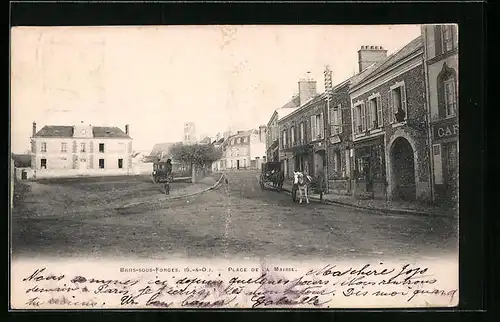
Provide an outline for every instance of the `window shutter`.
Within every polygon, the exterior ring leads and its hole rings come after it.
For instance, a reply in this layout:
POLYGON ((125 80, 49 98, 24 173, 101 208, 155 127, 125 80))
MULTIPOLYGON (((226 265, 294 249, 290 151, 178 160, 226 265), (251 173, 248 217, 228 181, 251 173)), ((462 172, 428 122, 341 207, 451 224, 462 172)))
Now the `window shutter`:
POLYGON ((320 114, 320 124, 319 128, 320 130, 319 135, 320 133, 320 138, 323 139, 325 134, 324 123, 324 114, 322 111, 320 114))
POLYGON ((373 127, 373 123, 372 121, 373 117, 372 112, 372 100, 368 100, 367 102, 366 109, 366 117, 367 129, 371 129, 373 127))
POLYGON ((401 107, 405 113, 405 119, 409 118, 408 117, 407 101, 406 98, 406 87, 407 86, 403 85, 400 87, 401 93, 401 107))
POLYGON ((89 146, 89 152, 92 153, 93 153, 93 145, 94 147, 93 141, 90 141, 89 146))
POLYGON ((339 126, 337 131, 338 133, 342 133, 343 129, 343 125, 342 110, 342 106, 340 105, 338 105, 337 112, 338 113, 337 116, 339 126))
POLYGON ((362 103, 361 106, 361 132, 365 132, 366 130, 366 112, 365 107, 366 107, 365 103, 362 103))
POLYGON ((358 115, 357 111, 357 107, 354 107, 352 110, 353 115, 352 118, 353 123, 354 133, 358 133, 357 123, 358 115))
POLYGON ((378 127, 382 127, 383 125, 383 116, 381 102, 380 96, 376 98, 377 106, 377 112, 376 110, 377 116, 377 123, 378 127))
POLYGON ((317 140, 316 139, 316 116, 314 115, 312 116, 311 117, 311 141, 317 140))
POLYGON ((77 152, 77 144, 76 140, 74 141, 73 142, 72 152, 75 153, 77 152))
POLYGON ((388 101, 390 117, 389 116, 390 123, 393 123, 395 121, 394 108, 393 94, 393 90, 390 90, 388 94, 388 101))
POLYGON ((438 25, 437 24, 434 28, 435 42, 435 56, 441 55, 443 53, 442 38, 442 26, 438 25))

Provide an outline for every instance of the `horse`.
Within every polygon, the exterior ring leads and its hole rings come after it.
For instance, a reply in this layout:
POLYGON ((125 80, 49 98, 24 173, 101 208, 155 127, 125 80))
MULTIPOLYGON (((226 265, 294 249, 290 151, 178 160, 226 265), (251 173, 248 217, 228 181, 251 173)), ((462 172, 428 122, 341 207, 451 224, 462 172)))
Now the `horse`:
POLYGON ((310 185, 312 181, 312 177, 304 173, 296 171, 294 171, 294 185, 296 185, 298 189, 300 198, 299 203, 303 203, 303 194, 305 197, 306 201, 309 205, 308 192, 308 188, 310 185))

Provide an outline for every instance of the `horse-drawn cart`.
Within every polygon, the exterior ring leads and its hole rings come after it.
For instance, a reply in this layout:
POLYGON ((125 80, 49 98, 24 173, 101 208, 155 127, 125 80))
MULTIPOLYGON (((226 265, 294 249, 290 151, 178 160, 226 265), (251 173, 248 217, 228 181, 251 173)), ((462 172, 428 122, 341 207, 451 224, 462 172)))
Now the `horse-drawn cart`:
POLYGON ((267 184, 268 187, 272 187, 280 189, 282 188, 283 180, 283 173, 281 169, 281 162, 268 162, 263 164, 262 165, 260 180, 260 185, 262 189, 265 189, 267 184))

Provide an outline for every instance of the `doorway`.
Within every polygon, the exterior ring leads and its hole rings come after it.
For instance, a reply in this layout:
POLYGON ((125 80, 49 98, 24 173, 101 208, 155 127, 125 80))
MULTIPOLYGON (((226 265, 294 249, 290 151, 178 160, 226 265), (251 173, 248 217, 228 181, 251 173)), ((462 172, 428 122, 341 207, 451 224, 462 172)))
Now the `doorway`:
POLYGON ((239 171, 240 167, 240 160, 236 160, 236 164, 237 162, 236 166, 239 171))
POLYGON ((404 138, 400 137, 395 140, 392 146, 391 152, 392 170, 392 176, 391 181, 393 188, 393 196, 394 198, 408 201, 416 200, 415 168, 413 150, 409 142, 404 138))
POLYGON ((79 167, 78 165, 79 172, 83 172, 86 171, 87 167, 87 159, 85 157, 81 157, 79 160, 79 167))

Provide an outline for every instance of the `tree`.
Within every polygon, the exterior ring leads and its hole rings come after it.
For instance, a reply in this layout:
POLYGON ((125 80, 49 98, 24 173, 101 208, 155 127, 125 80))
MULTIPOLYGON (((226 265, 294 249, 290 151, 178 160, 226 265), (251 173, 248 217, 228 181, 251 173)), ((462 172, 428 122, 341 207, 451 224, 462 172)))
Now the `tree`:
POLYGON ((190 165, 192 164, 198 166, 205 167, 209 166, 213 162, 221 158, 223 153, 212 145, 198 144, 186 145, 179 143, 172 146, 170 150, 171 155, 173 159, 179 162, 190 165))

